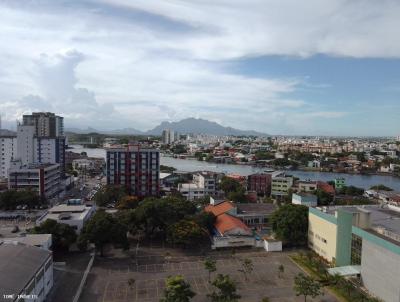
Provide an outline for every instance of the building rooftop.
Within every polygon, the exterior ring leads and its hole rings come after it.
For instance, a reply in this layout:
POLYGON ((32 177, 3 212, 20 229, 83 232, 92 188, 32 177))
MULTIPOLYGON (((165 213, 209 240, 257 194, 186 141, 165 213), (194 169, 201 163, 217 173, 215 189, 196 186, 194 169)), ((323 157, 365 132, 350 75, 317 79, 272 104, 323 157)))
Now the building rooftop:
POLYGON ((236 229, 238 233, 238 235, 250 235, 252 234, 251 229, 238 218, 237 218, 225 213, 218 216, 215 223, 215 227, 221 235, 223 235, 227 232, 236 229))
POLYGON ((234 206, 231 202, 227 201, 225 201, 216 205, 208 205, 205 207, 205 211, 207 212, 211 212, 216 216, 218 216, 227 212, 233 209, 234 207, 234 206))
POLYGON ((52 235, 50 234, 27 234, 26 236, 7 238, 4 239, 4 242, 10 242, 10 243, 14 242, 18 242, 26 245, 33 246, 41 246, 48 242, 50 239, 51 241, 52 235))
POLYGON ((19 294, 37 272, 43 265, 51 255, 51 252, 43 249, 22 244, 14 244, 0 243, 0 293, 19 294))
POLYGON ((271 214, 275 211, 276 207, 274 204, 268 204, 264 203, 262 204, 254 203, 237 203, 236 205, 238 214, 258 214, 258 215, 262 214, 267 215, 271 214))
POLYGON ((48 212, 46 213, 38 219, 37 223, 39 223, 43 222, 48 219, 56 220, 83 220, 88 214, 91 209, 92 208, 84 205, 69 205, 63 204, 54 207, 48 210, 48 212))
POLYGON ((370 214, 371 231, 379 234, 390 239, 396 238, 397 244, 399 243, 400 239, 400 207, 397 212, 394 207, 390 208, 388 206, 372 205, 366 205, 362 206, 336 206, 317 208, 322 210, 328 214, 335 215, 336 210, 340 209, 349 212, 353 213, 364 212, 369 212, 370 214))

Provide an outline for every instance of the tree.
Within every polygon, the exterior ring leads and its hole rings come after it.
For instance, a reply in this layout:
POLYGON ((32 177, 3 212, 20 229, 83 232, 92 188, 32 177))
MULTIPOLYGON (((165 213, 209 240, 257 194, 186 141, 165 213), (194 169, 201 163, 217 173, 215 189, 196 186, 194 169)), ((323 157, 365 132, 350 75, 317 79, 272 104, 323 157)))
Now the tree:
POLYGON ((9 210, 15 210, 17 206, 27 206, 28 210, 34 207, 45 203, 45 200, 40 198, 37 192, 29 190, 6 190, 0 194, 0 209, 9 210))
POLYGON ((167 228, 188 216, 195 214, 196 208, 194 204, 180 197, 170 197, 161 199, 153 198, 147 198, 142 201, 136 209, 135 212, 137 227, 144 230, 147 235, 152 235, 157 231, 160 235, 165 237, 167 234, 167 228))
POLYGON ((206 296, 210 297, 212 302, 237 302, 241 296, 236 293, 236 285, 234 281, 227 275, 218 274, 216 278, 212 283, 212 284, 216 289, 217 290, 206 296))
POLYGON ((294 289, 296 293, 296 296, 300 296, 300 295, 304 296, 304 301, 306 302, 307 301, 307 297, 310 296, 313 298, 317 297, 319 295, 323 294, 321 287, 318 281, 316 281, 312 278, 303 274, 304 273, 300 273, 295 277, 294 284, 294 289))
POLYGON ((333 201, 333 197, 332 195, 328 193, 323 190, 319 189, 317 189, 316 192, 315 191, 318 201, 318 205, 328 205, 332 203, 333 201))
POLYGON ((239 191, 229 192, 227 195, 227 197, 228 199, 237 203, 241 203, 246 202, 245 192, 244 188, 241 188, 237 190, 239 191))
POLYGON ((239 181, 230 177, 225 176, 221 179, 220 188, 227 194, 231 192, 238 192, 242 187, 239 181))
POLYGON ((210 283, 211 281, 211 273, 215 272, 217 269, 216 264, 216 260, 210 258, 206 258, 204 262, 204 266, 206 270, 207 270, 209 274, 208 278, 209 280, 210 283))
POLYGON ((270 299, 267 297, 263 297, 265 298, 262 298, 261 302, 270 302, 270 299))
POLYGON ((178 154, 182 154, 187 152, 186 146, 181 144, 176 144, 178 145, 173 146, 171 150, 173 152, 171 153, 178 154))
POLYGON ((168 277, 166 281, 166 287, 164 291, 164 298, 161 299, 160 302, 187 302, 191 300, 195 295, 195 293, 191 290, 190 285, 190 284, 185 281, 181 275, 179 275, 172 277, 173 276, 168 277))
POLYGON ((364 189, 353 186, 345 186, 339 190, 339 194, 354 196, 360 196, 364 194, 364 189))
POLYGON ((95 194, 94 199, 95 200, 97 205, 103 207, 111 203, 115 203, 122 199, 122 197, 126 196, 127 195, 126 190, 123 186, 113 185, 109 185, 105 186, 95 194))
POLYGON ((180 244, 186 247, 187 246, 194 243, 197 244, 201 244, 204 240, 208 238, 208 234, 206 230, 201 228, 196 222, 189 220, 184 219, 168 227, 167 232, 167 240, 172 243, 176 244, 180 244))
POLYGON ((282 206, 272 214, 271 218, 272 228, 275 233, 277 237, 289 245, 296 246, 306 245, 308 236, 308 207, 300 205, 287 204, 282 206))
POLYGON ((251 259, 246 258, 242 260, 241 259, 241 264, 242 268, 238 270, 244 274, 246 282, 248 279, 248 274, 250 274, 253 270, 253 264, 251 259))
POLYGON ((285 268, 284 268, 283 264, 280 264, 278 267, 278 277, 281 278, 283 273, 284 273, 285 268))
POLYGON ((133 289, 134 286, 136 282, 137 281, 133 278, 129 278, 128 281, 128 285, 130 289, 133 289))
POLYGON ((104 246, 108 244, 120 245, 124 248, 128 248, 129 244, 127 238, 127 228, 123 224, 118 221, 111 215, 105 212, 100 210, 95 213, 85 225, 80 235, 79 241, 84 242, 84 241, 91 242, 95 244, 96 248, 100 250, 100 255, 103 256, 104 254, 104 246))
POLYGON ((29 233, 36 234, 52 234, 52 245, 53 249, 58 250, 68 250, 70 245, 76 241, 77 237, 75 230, 70 226, 66 224, 58 223, 57 221, 50 219, 45 220, 47 221, 42 222, 39 226, 35 226, 29 233))
POLYGON ((137 197, 135 196, 130 196, 126 195, 128 196, 124 196, 117 202, 116 207, 117 208, 121 210, 124 209, 133 209, 137 207, 139 203, 139 201, 137 197))
POLYGON ((176 168, 169 166, 164 165, 160 165, 160 172, 167 173, 172 173, 177 170, 176 169, 176 168))
POLYGON ((382 184, 378 185, 376 185, 371 187, 370 189, 373 190, 391 191, 393 191, 393 189, 382 184))

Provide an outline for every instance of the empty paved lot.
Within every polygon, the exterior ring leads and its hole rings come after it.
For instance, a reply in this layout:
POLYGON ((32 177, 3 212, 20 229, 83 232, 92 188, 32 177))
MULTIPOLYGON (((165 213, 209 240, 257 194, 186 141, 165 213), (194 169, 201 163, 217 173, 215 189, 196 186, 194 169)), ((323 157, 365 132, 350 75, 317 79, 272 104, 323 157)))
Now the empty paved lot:
MULTIPOLYGON (((212 292, 213 288, 208 281, 208 272, 204 270, 202 257, 169 257, 168 258, 157 256, 141 256, 135 261, 131 258, 115 258, 97 259, 89 277, 80 301, 87 302, 102 302, 106 301, 113 302, 148 302, 159 301, 163 294, 165 280, 167 276, 182 274, 191 285, 192 289, 197 293, 193 301, 208 301, 207 294, 212 292), (130 287, 127 282, 131 278, 136 279, 135 284, 130 287)), ((243 253, 233 256, 226 256, 216 255, 217 261, 217 272, 230 275, 237 283, 238 292, 242 297, 241 301, 258 302, 265 296, 269 297, 272 301, 303 301, 303 297, 296 297, 292 289, 293 285, 293 276, 300 271, 284 253, 272 253, 258 252, 256 253, 243 253), (246 280, 243 273, 238 272, 241 258, 250 258, 254 265, 254 270, 246 280), (285 266, 285 271, 281 279, 277 276, 278 267, 281 263, 285 266)), ((318 297, 315 301, 337 301, 329 295, 318 297)))

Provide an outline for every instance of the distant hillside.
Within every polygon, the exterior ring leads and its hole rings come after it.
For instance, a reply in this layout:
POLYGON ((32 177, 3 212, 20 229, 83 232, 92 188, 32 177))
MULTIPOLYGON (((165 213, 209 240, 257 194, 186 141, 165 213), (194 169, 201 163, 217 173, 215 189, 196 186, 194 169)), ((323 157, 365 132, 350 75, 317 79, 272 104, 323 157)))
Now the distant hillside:
POLYGON ((133 128, 128 128, 112 130, 100 130, 89 127, 86 129, 72 128, 68 128, 64 131, 71 133, 81 134, 96 133, 102 134, 117 135, 142 135, 145 133, 141 131, 133 128))
POLYGON ((204 134, 226 136, 230 135, 239 136, 243 135, 246 136, 252 135, 253 136, 269 136, 266 134, 251 130, 241 130, 230 127, 225 127, 217 123, 203 119, 188 118, 177 122, 164 122, 152 129, 147 131, 141 131, 134 128, 128 128, 113 130, 100 130, 88 127, 87 129, 71 128, 67 128, 66 132, 79 134, 96 133, 114 135, 154 135, 159 136, 164 129, 170 129, 178 132, 182 134, 190 133, 199 134, 204 134))
POLYGON ((177 122, 163 122, 159 125, 152 129, 146 132, 146 134, 151 135, 160 135, 164 129, 170 129, 176 131, 180 133, 198 133, 214 135, 233 135, 237 136, 244 135, 263 136, 267 136, 267 134, 251 130, 241 130, 230 127, 225 127, 215 122, 209 121, 204 119, 188 118, 177 122))

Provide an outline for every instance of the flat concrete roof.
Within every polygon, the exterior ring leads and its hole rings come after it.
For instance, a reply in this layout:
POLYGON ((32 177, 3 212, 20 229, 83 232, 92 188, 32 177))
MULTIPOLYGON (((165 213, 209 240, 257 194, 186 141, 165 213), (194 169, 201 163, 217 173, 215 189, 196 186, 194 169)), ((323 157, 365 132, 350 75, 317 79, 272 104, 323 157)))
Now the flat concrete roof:
POLYGON ((264 203, 265 204, 251 203, 236 203, 235 206, 237 207, 237 211, 239 215, 242 214, 265 214, 267 215, 272 213, 276 210, 276 206, 272 204, 268 204, 264 203))
POLYGON ((50 234, 26 234, 26 236, 17 237, 5 238, 4 239, 5 242, 11 241, 12 242, 17 242, 31 246, 35 246, 42 245, 50 240, 51 240, 52 235, 50 234))
POLYGON ((400 207, 398 211, 390 209, 386 206, 374 205, 364 205, 362 206, 338 206, 326 207, 326 213, 331 215, 335 215, 335 211, 339 209, 349 212, 354 213, 365 211, 370 212, 371 226, 373 228, 382 227, 385 229, 398 235, 400 235, 400 207))
POLYGON ((32 278, 43 265, 51 255, 51 252, 43 249, 22 244, 12 244, 2 243, 0 246, 0 293, 5 294, 18 294, 25 288, 32 278))

